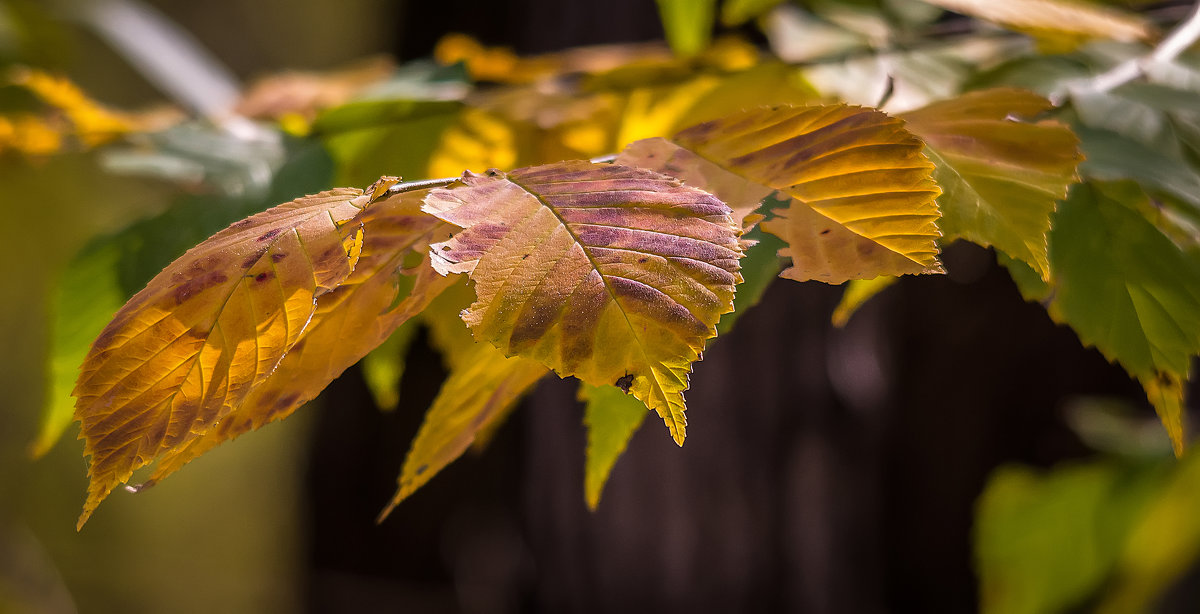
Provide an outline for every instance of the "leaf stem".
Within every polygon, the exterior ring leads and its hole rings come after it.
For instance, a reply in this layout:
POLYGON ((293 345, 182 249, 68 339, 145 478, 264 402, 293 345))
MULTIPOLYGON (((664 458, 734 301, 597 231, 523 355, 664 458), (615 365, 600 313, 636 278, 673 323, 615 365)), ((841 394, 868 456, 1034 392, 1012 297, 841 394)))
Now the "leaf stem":
POLYGON ((1070 97, 1081 94, 1098 94, 1107 92, 1143 76, 1154 66, 1172 61, 1200 38, 1200 0, 1193 4, 1190 15, 1183 21, 1147 55, 1127 60, 1094 77, 1074 83, 1067 83, 1051 94, 1050 99, 1055 106, 1062 106, 1070 97))

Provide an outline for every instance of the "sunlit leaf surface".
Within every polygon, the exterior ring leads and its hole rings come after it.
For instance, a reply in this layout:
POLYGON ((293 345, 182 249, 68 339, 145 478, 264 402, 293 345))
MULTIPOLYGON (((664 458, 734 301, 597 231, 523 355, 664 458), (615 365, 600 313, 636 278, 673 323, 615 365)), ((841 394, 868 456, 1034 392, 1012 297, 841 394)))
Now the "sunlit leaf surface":
POLYGON ((241 434, 287 416, 320 393, 337 376, 386 339, 455 280, 432 271, 425 256, 429 242, 444 233, 447 225, 419 210, 424 190, 387 197, 372 204, 360 217, 364 232, 363 252, 353 273, 336 289, 318 298, 313 318, 301 338, 280 361, 271 376, 252 390, 227 418, 187 444, 167 451, 156 465, 146 486, 156 483, 212 447, 241 434))
POLYGON ((940 192, 931 175, 934 167, 921 153, 922 143, 903 128, 903 122, 878 111, 843 105, 784 107, 743 112, 688 128, 671 139, 678 145, 755 184, 782 191, 793 199, 791 205, 763 224, 764 229, 784 239, 790 245, 779 253, 792 259, 792 266, 782 276, 801 281, 814 279, 831 283, 889 275, 941 272, 936 241, 940 236, 936 223, 939 213, 934 200, 940 192))
POLYGON ((938 225, 948 237, 965 239, 984 246, 991 246, 1029 264, 1046 279, 1049 275, 1046 239, 1056 201, 1066 197, 1068 187, 1077 180, 1076 168, 1082 159, 1077 139, 1067 126, 1052 122, 1028 123, 1020 119, 1031 119, 1050 108, 1050 102, 1033 93, 1014 89, 994 89, 970 93, 901 115, 909 129, 925 141, 927 154, 937 166, 934 176, 943 191, 939 203, 943 216, 938 225))
POLYGON ((427 199, 425 210, 464 229, 448 241, 433 245, 434 267, 442 273, 469 273, 479 299, 462 315, 478 339, 487 341, 509 354, 537 359, 563 376, 573 375, 593 385, 618 385, 658 412, 679 444, 685 436, 683 391, 688 388, 688 374, 721 314, 731 310, 742 247, 729 208, 710 195, 653 172, 614 165, 568 162, 484 175, 467 174, 451 188, 433 191, 427 199))

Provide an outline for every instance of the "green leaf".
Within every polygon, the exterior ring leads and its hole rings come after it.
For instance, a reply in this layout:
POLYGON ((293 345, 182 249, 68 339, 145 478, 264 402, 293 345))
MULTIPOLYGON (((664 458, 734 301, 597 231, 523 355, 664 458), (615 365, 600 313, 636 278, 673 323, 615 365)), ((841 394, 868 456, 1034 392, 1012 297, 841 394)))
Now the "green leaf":
POLYGON ((782 2, 782 0, 725 0, 721 8, 721 24, 727 27, 738 26, 750 20, 758 17, 769 11, 782 2))
POLYGON ((991 246, 1032 266, 1044 279, 1049 276, 1046 238, 1056 201, 1066 197, 1068 187, 1079 179, 1075 169, 1082 159, 1077 139, 1066 126, 1052 122, 1026 123, 1013 117, 1032 118, 1051 108, 1049 101, 1031 92, 1012 89, 996 89, 973 92, 901 115, 906 120, 908 129, 926 141, 926 153, 937 167, 934 176, 943 192, 938 202, 943 215, 939 225, 948 238, 962 238, 986 247, 991 246))
POLYGON ((694 56, 707 48, 710 42, 715 19, 716 0, 657 0, 660 15, 668 43, 677 55, 687 57, 694 56))
POLYGON ((586 402, 584 422, 588 430, 585 472, 585 497, 588 507, 593 510, 597 508, 602 491, 617 460, 626 448, 629 440, 643 422, 648 414, 646 406, 639 400, 614 386, 592 386, 581 383, 579 394, 580 399, 586 402))
MULTIPOLYGON (((400 380, 405 368, 405 359, 407 351, 418 329, 416 321, 408 320, 391 334, 388 339, 365 356, 359 364, 366 384, 378 408, 385 411, 391 411, 397 407, 400 397, 400 380)), ((402 279, 411 280, 407 275, 402 279)))
POLYGON ((1138 213, 1138 208, 1149 207, 1148 198, 1135 184, 1125 182, 1108 184, 1092 183, 1078 185, 1060 206, 1050 238, 1050 259, 1054 277, 1047 307, 1052 318, 1073 328, 1083 343, 1097 348, 1107 359, 1121 365, 1145 387, 1178 452, 1182 451, 1184 430, 1182 413, 1183 381, 1187 379, 1192 358, 1200 353, 1200 257, 1194 252, 1186 252, 1138 213))
POLYGON ((127 297, 120 287, 115 273, 121 250, 110 240, 100 242, 84 250, 67 266, 55 290, 52 304, 53 316, 50 365, 50 388, 37 439, 33 442, 30 452, 35 457, 40 457, 51 449, 74 419, 75 402, 71 394, 80 365, 86 357, 91 343, 102 330, 127 297))
POLYGON ((976 565, 980 576, 980 611, 984 614, 1006 614, 1077 611, 1111 576, 1132 530, 1149 502, 1154 499, 1162 483, 1164 464, 1122 466, 1111 462, 1062 468, 1045 474, 1020 466, 1004 467, 993 474, 979 500, 974 533, 976 565))
POLYGON ((786 246, 782 239, 764 232, 757 226, 743 237, 746 243, 755 242, 745 250, 745 254, 741 261, 741 274, 744 280, 738 287, 733 303, 734 310, 721 316, 717 329, 718 335, 724 334, 731 330, 738 319, 759 302, 769 286, 779 275, 782 264, 777 252, 786 246))

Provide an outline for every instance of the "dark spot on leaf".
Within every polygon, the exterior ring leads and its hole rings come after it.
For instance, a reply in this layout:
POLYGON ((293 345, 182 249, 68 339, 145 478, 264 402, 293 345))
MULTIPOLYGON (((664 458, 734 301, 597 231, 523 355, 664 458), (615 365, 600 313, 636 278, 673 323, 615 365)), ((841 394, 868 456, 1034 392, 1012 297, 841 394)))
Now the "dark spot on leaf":
POLYGON ((822 235, 826 235, 830 233, 831 231, 832 230, 828 228, 823 230, 818 234, 822 235))
POLYGON ((228 280, 224 273, 215 271, 206 275, 191 279, 180 285, 174 290, 173 297, 176 305, 180 305, 193 296, 212 286, 223 283, 228 280))
POLYGON ((521 259, 524 260, 528 258, 531 254, 527 254, 529 253, 525 254, 524 254, 521 259))
POLYGON ((274 229, 269 231, 258 237, 257 241, 266 241, 271 239, 279 235, 282 231, 282 229, 274 229))
POLYGON ((271 255, 271 261, 277 263, 287 257, 287 254, 282 252, 276 252, 271 255))
POLYGON ((417 468, 415 472, 415 475, 422 475, 428 468, 428 464, 423 464, 417 468))
POLYGON ((260 283, 268 280, 272 278, 273 274, 269 272, 261 272, 254 277, 255 281, 260 283))
POLYGON ((231 227, 236 229, 243 228, 252 224, 252 220, 248 218, 236 222, 231 225, 231 227))
POLYGON ((640 257, 637 262, 640 264, 648 261, 648 257, 640 257))
POLYGON ((265 249, 252 254, 248 257, 241 263, 241 267, 247 269, 254 265, 258 260, 260 260, 265 252, 265 249))
POLYGON ((628 373, 617 379, 614 385, 621 389, 624 393, 628 394, 633 381, 634 375, 628 373))

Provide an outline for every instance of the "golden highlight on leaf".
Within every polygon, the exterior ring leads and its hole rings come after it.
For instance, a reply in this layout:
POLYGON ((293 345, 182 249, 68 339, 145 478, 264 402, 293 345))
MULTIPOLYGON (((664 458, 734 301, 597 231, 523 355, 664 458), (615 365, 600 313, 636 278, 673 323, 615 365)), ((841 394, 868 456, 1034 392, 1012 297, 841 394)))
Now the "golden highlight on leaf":
MULTIPOLYGON (((940 214, 934 199, 941 193, 932 178, 933 166, 921 152, 923 143, 904 128, 902 121, 875 110, 843 105, 780 108, 750 110, 688 128, 674 137, 672 141, 752 183, 782 191, 792 198, 791 205, 763 224, 763 229, 789 242, 779 255, 792 258, 792 266, 781 275, 801 282, 813 279, 830 283, 892 275, 941 272, 936 241, 941 236, 936 224, 940 214)), ((715 193, 724 196, 718 187, 729 182, 713 179, 715 193)))
MULTIPOLYGON (((144 487, 150 487, 214 446, 269 423, 286 417, 317 395, 337 376, 383 342, 401 325, 425 308, 429 302, 455 281, 456 276, 446 277, 433 272, 426 256, 430 241, 445 235, 448 225, 419 210, 426 191, 415 191, 382 198, 371 205, 360 218, 364 231, 363 253, 353 273, 337 288, 319 298, 310 324, 265 382, 255 387, 225 419, 189 442, 163 453, 144 487)), ((373 193, 384 197, 387 184, 381 184, 373 193)))
POLYGON ((934 175, 944 192, 939 200, 943 216, 939 224, 948 237, 962 238, 984 246, 993 246, 1013 258, 1026 262, 1045 279, 1050 279, 1046 240, 1057 201, 1066 198, 1068 187, 1078 180, 1077 167, 1083 158, 1076 137, 1067 126, 1051 121, 1028 123, 1017 118, 1032 119, 1052 107, 1044 97, 1028 91, 1004 88, 973 92, 902 114, 908 128, 926 142, 926 153, 938 164, 934 175))
POLYGON ((490 342, 507 355, 534 358, 564 376, 573 375, 593 385, 619 385, 661 415, 678 444, 685 439, 684 399, 690 369, 722 314, 731 310, 735 285, 739 283, 740 229, 731 219, 729 208, 708 193, 681 185, 677 180, 643 169, 574 161, 483 175, 467 173, 450 188, 435 190, 427 197, 424 210, 464 229, 447 241, 432 246, 433 266, 441 273, 469 273, 478 299, 462 316, 477 338, 490 342))

